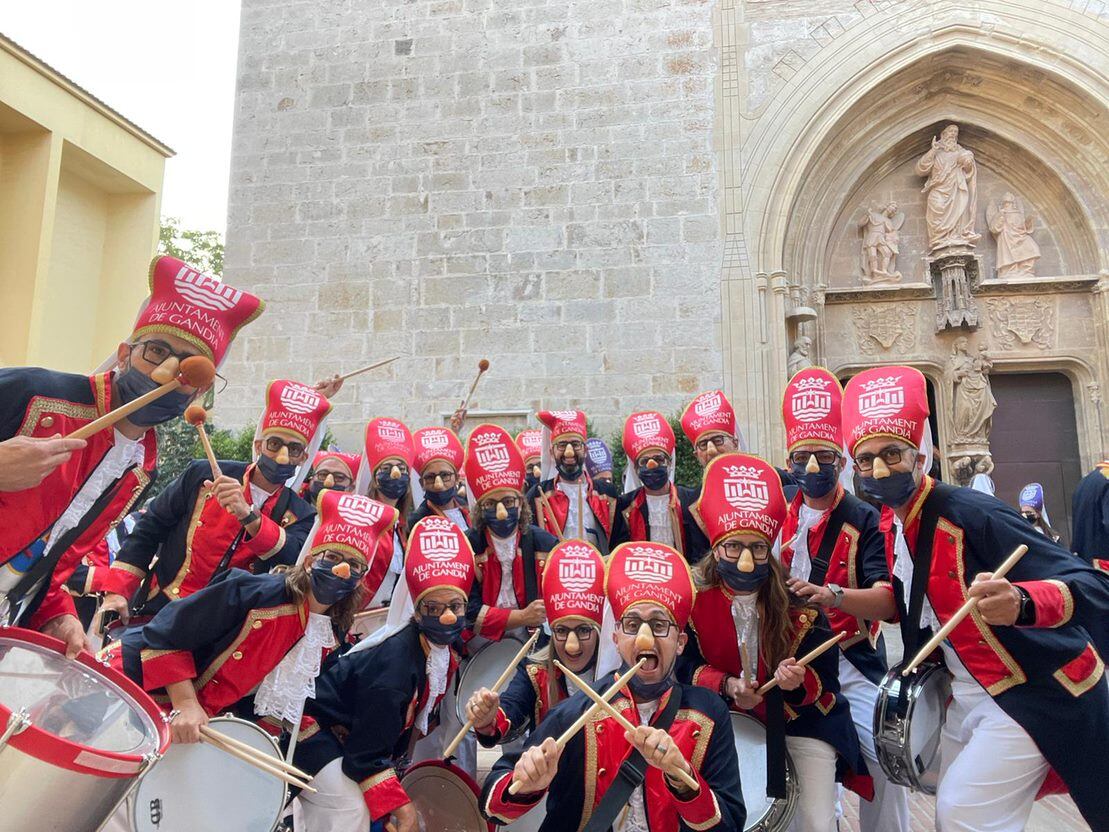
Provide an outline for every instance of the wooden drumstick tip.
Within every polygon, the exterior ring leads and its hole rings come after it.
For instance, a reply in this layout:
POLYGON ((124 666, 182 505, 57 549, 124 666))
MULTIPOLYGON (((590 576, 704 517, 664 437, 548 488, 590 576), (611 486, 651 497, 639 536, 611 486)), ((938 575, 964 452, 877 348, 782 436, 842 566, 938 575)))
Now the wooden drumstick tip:
POLYGON ((490 362, 486 359, 482 358, 478 364, 479 372, 482 373, 486 372, 490 366, 490 362))
POLYGON ((201 404, 191 404, 186 409, 183 415, 184 420, 189 424, 198 428, 204 425, 207 420, 207 412, 201 404))
POLYGON ((211 360, 204 356, 190 356, 182 361, 177 379, 184 385, 200 390, 205 389, 211 385, 216 375, 216 369, 211 360))

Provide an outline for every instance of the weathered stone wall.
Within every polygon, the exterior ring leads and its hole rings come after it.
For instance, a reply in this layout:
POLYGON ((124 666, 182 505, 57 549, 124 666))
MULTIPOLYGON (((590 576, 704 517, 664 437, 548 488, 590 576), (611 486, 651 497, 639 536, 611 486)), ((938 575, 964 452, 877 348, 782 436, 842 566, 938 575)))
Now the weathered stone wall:
POLYGON ((255 417, 265 380, 286 375, 311 380, 392 354, 405 356, 388 370, 352 383, 338 395, 333 426, 348 444, 373 415, 397 415, 414 427, 440 423, 465 391, 482 356, 494 365, 475 397, 476 409, 499 410, 580 405, 606 433, 636 407, 674 411, 701 389, 721 384, 719 272, 722 248, 713 137, 715 60, 711 4, 702 0, 335 0, 313 4, 288 0, 244 0, 225 278, 266 298, 268 311, 236 344, 226 374, 237 382, 218 403, 218 422, 237 425, 255 417))

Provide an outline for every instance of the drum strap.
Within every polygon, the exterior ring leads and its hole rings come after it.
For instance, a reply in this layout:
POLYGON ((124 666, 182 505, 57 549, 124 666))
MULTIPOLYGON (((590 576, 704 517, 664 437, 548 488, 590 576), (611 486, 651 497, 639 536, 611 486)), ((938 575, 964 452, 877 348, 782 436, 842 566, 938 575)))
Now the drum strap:
POLYGON ((525 593, 525 606, 540 597, 538 587, 538 583, 536 571, 536 563, 534 535, 529 534, 521 534, 520 547, 523 564, 523 574, 525 593))
POLYGON ((767 764, 767 779, 766 796, 776 799, 785 799, 788 795, 785 736, 786 732, 785 705, 781 689, 777 687, 767 693, 765 703, 767 742, 766 756, 767 764))
MULTIPOLYGON (((245 527, 242 527, 224 554, 208 581, 209 585, 220 575, 228 569, 231 559, 245 536, 246 532, 245 527)), ((280 524, 281 519, 286 511, 291 500, 292 490, 284 485, 281 492, 278 496, 273 508, 270 513, 270 519, 280 524)))
POLYGON ((810 583, 820 586, 824 584, 832 555, 841 530, 847 516, 847 499, 840 499, 839 503, 835 506, 828 517, 818 551, 812 562, 809 578, 810 583))
MULTIPOLYGON (((638 751, 633 749, 628 758, 622 763, 612 784, 606 792, 584 828, 584 832, 607 832, 619 813, 627 804, 633 791, 642 783, 645 778, 648 765, 643 757, 638 751)), ((674 685, 671 689, 671 695, 652 726, 667 732, 674 720, 681 704, 681 685, 674 685)))

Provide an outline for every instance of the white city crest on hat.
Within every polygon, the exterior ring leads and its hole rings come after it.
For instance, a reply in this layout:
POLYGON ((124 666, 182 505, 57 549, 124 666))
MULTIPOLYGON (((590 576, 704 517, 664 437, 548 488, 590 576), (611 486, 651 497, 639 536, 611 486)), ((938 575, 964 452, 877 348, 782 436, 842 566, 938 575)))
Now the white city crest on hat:
POLYGON ((383 506, 379 503, 361 495, 351 494, 344 494, 337 500, 337 510, 341 518, 352 525, 365 526, 371 526, 380 520, 383 514, 383 506))
POLYGON ((432 561, 441 563, 451 561, 457 558, 459 551, 459 544, 458 535, 454 530, 422 529, 420 535, 420 548, 426 558, 432 561))
POLYGON ((727 476, 723 480, 725 500, 738 510, 751 512, 764 510, 769 502, 769 490, 767 485, 759 476, 759 470, 750 466, 729 466, 724 469, 727 476))
POLYGON ((473 437, 475 448, 475 456, 478 463, 483 469, 493 473, 499 473, 505 471, 511 463, 511 457, 509 451, 500 435, 491 432, 473 437))
POLYGON ((902 409, 905 403, 903 386, 899 385, 900 375, 873 379, 862 384, 864 392, 859 396, 859 404, 858 408, 861 415, 868 418, 883 418, 893 415, 902 409))
POLYGON ((390 421, 383 421, 378 423, 377 428, 379 437, 387 442, 402 443, 405 441, 405 434, 403 429, 399 423, 390 421))
POLYGON ((435 450, 447 447, 449 443, 448 435, 446 431, 442 429, 425 431, 422 435, 422 443, 425 449, 435 450))
POLYGON ((791 407, 794 417, 798 420, 804 422, 814 422, 828 416, 832 407, 832 395, 827 389, 831 384, 831 379, 814 378, 801 379, 796 385, 796 389, 791 398, 791 407))
POLYGON ((673 564, 662 553, 652 549, 640 547, 631 547, 625 561, 624 573, 630 578, 639 582, 655 584, 665 583, 671 580, 673 576, 673 564))
POLYGON ((633 419, 632 428, 633 434, 638 438, 651 438, 659 435, 661 428, 660 419, 654 414, 640 414, 633 419))
POLYGON ((321 401, 320 395, 314 390, 303 385, 295 383, 286 384, 281 390, 279 398, 283 406, 293 413, 302 414, 308 414, 317 408, 321 401))
POLYGON ((242 292, 225 284, 213 277, 193 270, 183 265, 174 279, 174 287, 179 294, 193 304, 212 311, 227 311, 236 307, 242 298, 242 292))
POLYGON ((703 416, 713 414, 720 410, 722 406, 722 394, 718 392, 713 392, 699 397, 694 403, 694 411, 696 415, 703 416))
POLYGON ((564 422, 571 422, 576 421, 578 414, 576 410, 557 410, 549 412, 556 420, 564 422))
POLYGON ((584 592, 594 585, 597 573, 595 560, 591 555, 591 550, 581 544, 571 547, 563 547, 564 556, 559 562, 559 581, 568 590, 574 592, 584 592))
POLYGON ((589 457, 594 463, 601 464, 607 462, 607 456, 605 448, 599 444, 590 444, 587 446, 589 457))

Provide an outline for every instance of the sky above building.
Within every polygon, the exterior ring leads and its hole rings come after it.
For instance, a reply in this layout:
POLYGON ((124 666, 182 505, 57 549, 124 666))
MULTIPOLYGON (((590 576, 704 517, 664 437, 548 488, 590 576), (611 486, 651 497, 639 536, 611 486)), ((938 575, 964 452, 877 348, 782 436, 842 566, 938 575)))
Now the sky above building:
POLYGON ((234 0, 190 0, 187 4, 160 0, 41 0, 29 3, 5 3, 0 10, 0 31, 175 150, 177 155, 167 161, 162 207, 162 215, 180 218, 185 227, 225 231, 239 24, 239 3, 234 0))

